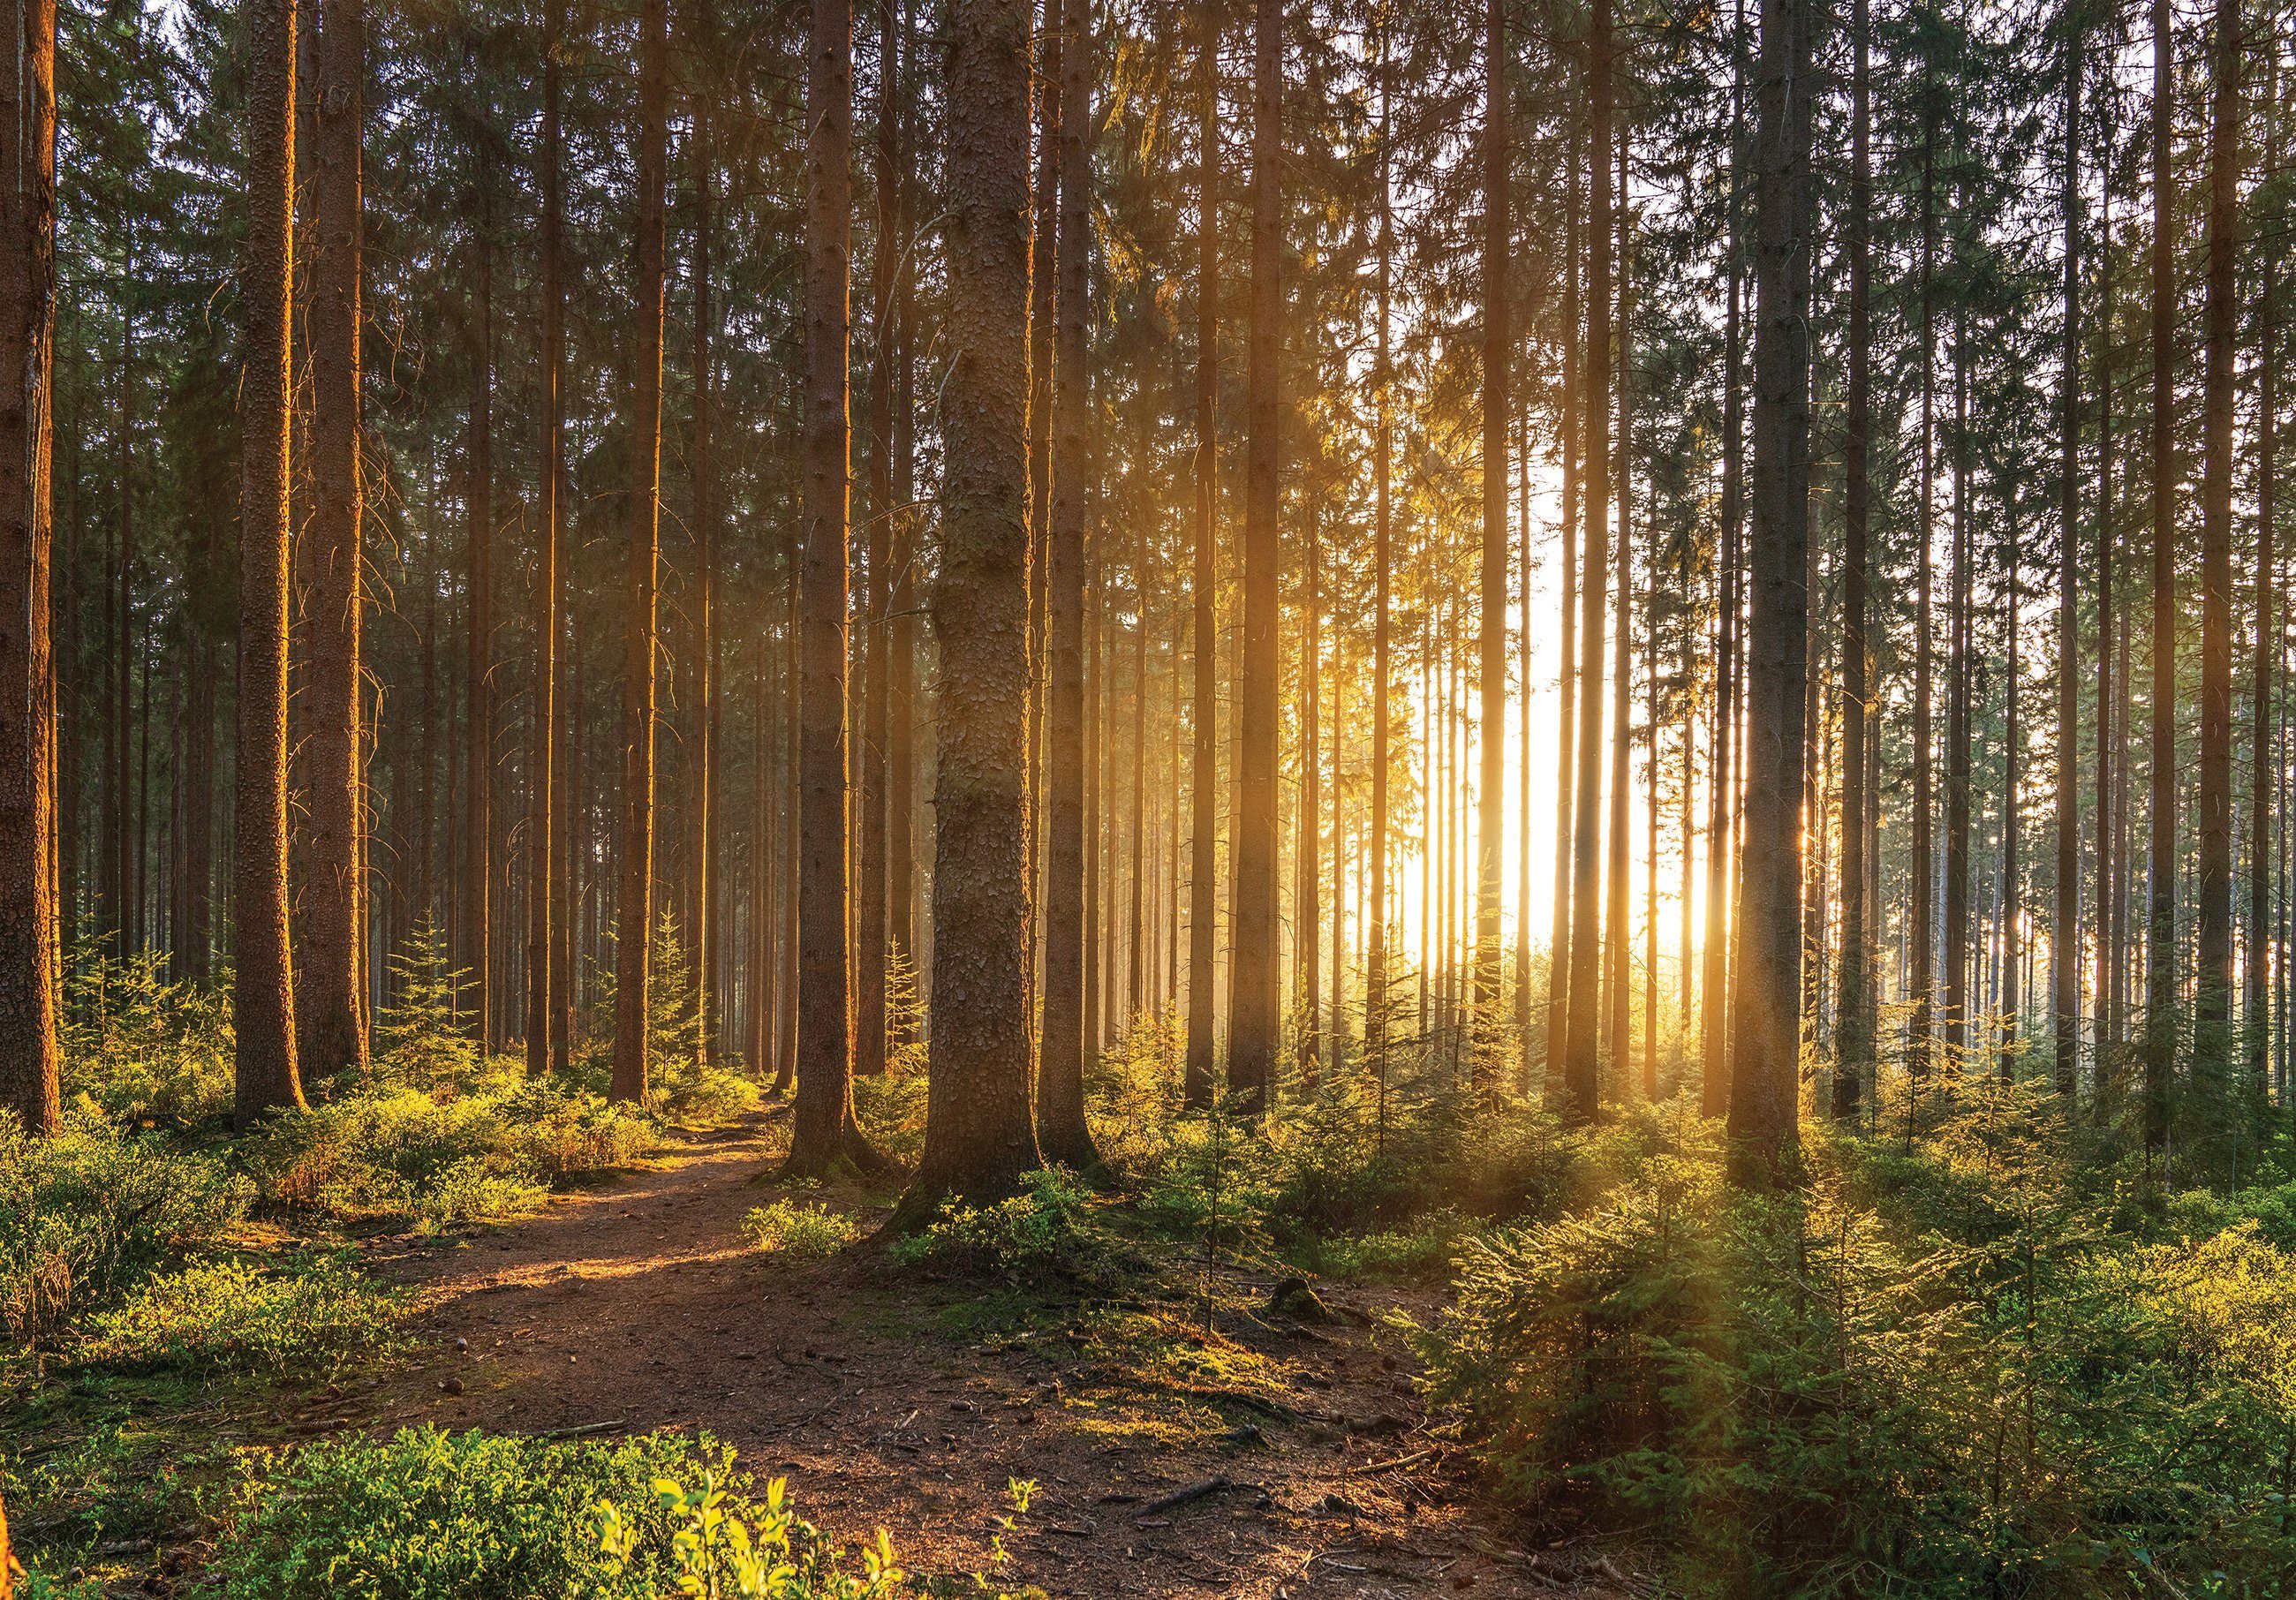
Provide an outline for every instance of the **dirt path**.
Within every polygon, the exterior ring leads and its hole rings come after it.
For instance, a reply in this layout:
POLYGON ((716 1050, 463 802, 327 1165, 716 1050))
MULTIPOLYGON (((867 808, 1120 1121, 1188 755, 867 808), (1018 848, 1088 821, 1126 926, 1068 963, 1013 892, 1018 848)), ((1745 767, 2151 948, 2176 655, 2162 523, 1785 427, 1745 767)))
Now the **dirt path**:
MULTIPOLYGON (((745 1246, 739 1222, 765 1195, 749 1182, 778 1154, 779 1128, 756 1121, 668 1151, 657 1166, 468 1242, 384 1242, 373 1253, 383 1270, 422 1292, 422 1334, 436 1355, 385 1387, 359 1420, 371 1427, 424 1422, 529 1432, 706 1429, 736 1448, 753 1472, 787 1475, 801 1514, 840 1537, 860 1538, 884 1526, 911 1571, 962 1574, 987 1567, 1009 1478, 1040 1485, 996 1580, 1065 1597, 1606 1594, 1645 1588, 1618 1571, 1627 1558, 1578 1543, 1526 1551, 1521 1533, 1445 1481, 1418 1424, 1401 1342, 1366 1316, 1307 1331, 1272 1325, 1226 1348, 1258 1374, 1257 1395, 1150 1381, 1114 1368, 1078 1325, 1024 1328, 1001 1319, 996 1293, 917 1284, 868 1251, 810 1268, 770 1261, 745 1246), (1216 1477, 1229 1485, 1163 1510, 1161 1497, 1216 1477)), ((1343 1294, 1345 1308, 1376 1314, 1379 1297, 1343 1294)))

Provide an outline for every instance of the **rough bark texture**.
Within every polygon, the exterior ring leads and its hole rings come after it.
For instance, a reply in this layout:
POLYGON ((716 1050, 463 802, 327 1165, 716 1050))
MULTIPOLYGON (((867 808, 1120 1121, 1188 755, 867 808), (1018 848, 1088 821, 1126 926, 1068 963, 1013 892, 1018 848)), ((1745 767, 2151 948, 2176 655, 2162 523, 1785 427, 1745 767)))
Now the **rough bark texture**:
POLYGON ((1485 33, 1484 230, 1480 278, 1483 296, 1480 603, 1479 652, 1480 718, 1474 992, 1478 1046, 1495 1042, 1501 1009, 1502 877, 1505 834, 1508 544, 1508 431, 1512 420, 1510 372, 1513 349, 1508 291, 1510 154, 1507 39, 1503 0, 1487 0, 1485 33))
POLYGON ((914 1216, 944 1195, 1007 1194, 1039 1160, 1029 1100, 1029 892, 1024 873, 1028 805, 1025 715, 1029 687, 1027 583, 1029 9, 1026 0, 952 0, 947 29, 948 337, 951 369, 941 395, 945 455, 940 571, 931 602, 940 657, 941 714, 938 725, 927 1133, 907 1210, 914 1216))
MULTIPOLYGON (((2057 646, 2058 696, 2055 795, 2055 897, 2051 938, 2051 995, 2054 1084, 2069 1101, 2076 1091, 2079 1033, 2079 418, 2080 104, 2085 63, 2084 22, 2078 12, 2068 12, 2064 64, 2063 245, 2057 646)), ((2100 759, 2105 747, 2105 728, 2099 725, 2100 759)))
POLYGON ((1217 1018, 1216 991, 1218 647, 1216 619, 1218 356, 1218 8, 1210 3, 1195 5, 1199 108, 1195 337, 1194 519, 1193 527, 1192 665, 1188 1000, 1183 1096, 1192 1109, 1208 1105, 1213 1095, 1217 1018))
POLYGON ((866 572, 863 609, 864 683, 859 749, 856 751, 857 836, 854 912, 856 1013, 854 1069, 857 1076, 882 1073, 886 1064, 887 850, 888 623, 890 537, 894 512, 892 446, 893 377, 899 347, 894 327, 895 261, 898 246, 895 121, 899 67, 897 13, 893 0, 878 0, 880 38, 876 137, 876 234, 873 248, 870 316, 873 353, 868 404, 870 423, 869 513, 865 541, 866 572))
POLYGON ((554 1066, 554 927, 563 902, 559 856, 566 836, 561 825, 558 649, 562 536, 564 315, 562 280, 563 176, 559 45, 564 30, 564 0, 549 0, 543 45, 542 84, 540 265, 541 454, 535 702, 527 830, 529 903, 525 964, 525 1061, 529 1075, 541 1075, 554 1066))
POLYGON ((2195 930, 2199 972, 2192 1071, 2203 1088, 2222 1088, 2229 1064, 2233 972, 2232 750, 2232 508, 2238 308, 2234 279, 2239 116, 2239 0, 2216 0, 2214 21, 2203 366, 2203 465, 2202 492, 2202 658, 2195 930))
POLYGON ((472 1035, 484 1048, 493 1043, 492 968, 493 706, 491 666, 493 589, 492 440, 492 301, 491 176, 480 168, 472 234, 472 385, 468 424, 465 547, 467 587, 464 624, 464 744, 460 849, 462 877, 456 902, 461 909, 459 959, 467 974, 463 994, 472 1035))
POLYGON ((313 281, 307 323, 312 371, 308 477, 311 495, 305 618, 308 792, 305 833, 307 874, 302 891, 304 971, 299 1010, 300 1063, 305 1072, 322 1077, 366 1069, 367 1024, 362 955, 365 945, 360 686, 364 607, 360 390, 362 142, 365 22, 363 0, 326 0, 316 19, 313 197, 308 260, 313 281))
POLYGON ((1281 277, 1281 211, 1283 12, 1281 0, 1256 0, 1253 64, 1252 255, 1246 386, 1247 470, 1242 560, 1242 661, 1236 695, 1238 720, 1234 822, 1229 1085, 1247 1115, 1263 1111, 1273 1094, 1281 1024, 1277 964, 1278 938, 1279 539, 1282 414, 1279 390, 1283 293, 1281 277))
POLYGON ((628 470, 628 570, 623 673, 622 817, 615 951, 616 1010, 611 1092, 615 1100, 643 1103, 648 1091, 648 1029, 657 707, 656 680, 663 294, 666 255, 667 93, 667 0, 645 0, 642 16, 637 178, 638 222, 636 332, 628 470))
POLYGON ((1083 1071, 1092 1047, 1085 1034, 1084 636, 1086 493, 1090 465, 1090 394, 1085 368, 1091 258, 1089 171, 1086 136, 1090 117, 1090 16, 1087 0, 1062 0, 1056 145, 1059 185, 1047 538, 1045 553, 1046 708, 1044 744, 1046 808, 1042 836, 1045 876, 1042 1031, 1036 1095, 1038 1145, 1046 1157, 1083 1170, 1099 1160, 1084 1117, 1083 1071))
POLYGON ((1602 952, 1600 853, 1602 827, 1603 717, 1600 705, 1611 554, 1608 512, 1611 491, 1610 427, 1612 207, 1607 172, 1611 139, 1612 31, 1611 0, 1593 0, 1589 28, 1587 145, 1602 174, 1590 185, 1583 398, 1585 548, 1582 553, 1578 674, 1582 693, 1578 709, 1571 871, 1570 949, 1567 985, 1568 1009, 1559 1112, 1568 1122, 1590 1122, 1596 1112, 1599 1095, 1602 952))
POLYGON ((1734 1069, 1728 1122, 1734 1173, 1741 1182, 1766 1186, 1792 1179, 1798 1166, 1799 1022, 1801 967, 1800 801, 1804 781, 1808 512, 1808 329, 1811 267, 1810 135, 1815 18, 1807 0, 1763 0, 1757 77, 1755 332, 1749 583, 1747 778, 1739 874, 1739 965, 1733 1006, 1734 1069))
POLYGON ((295 0, 247 0, 247 201, 243 296, 246 358, 242 382, 241 560, 234 863, 235 971, 233 1010, 236 1048, 234 1116, 242 1127, 267 1110, 301 1106, 290 947, 287 860, 287 674, 289 576, 290 316, 292 300, 291 220, 294 184, 295 0))
POLYGON ((2177 871, 2176 602, 2174 328, 2175 324, 2174 206, 2170 149, 2174 71, 2169 0, 2152 0, 2151 21, 2153 68, 2152 118, 2153 214, 2151 246, 2152 560, 2152 748, 2143 1127, 2148 1164, 2167 1155, 2170 1088, 2177 1035, 2176 874, 2177 871))
MULTIPOLYGON (((12 1112, 27 1132, 45 1136, 59 1128, 61 1055, 57 1027, 58 923, 52 874, 55 709, 50 654, 53 332, 56 308, 54 132, 55 13, 53 0, 13 0, 9 58, 0 73, 0 1117, 12 1112)), ((0 1517, 0 1598, 9 1592, 12 1569, 4 1515, 0 1517)))
POLYGON ((1837 1118, 1853 1122, 1860 1113, 1864 1081, 1874 1059, 1873 941, 1866 918, 1867 856, 1861 820, 1866 811, 1866 735, 1870 699, 1866 624, 1868 566, 1871 353, 1869 275, 1871 185, 1868 0, 1856 0, 1853 10, 1852 164, 1848 243, 1849 255, 1849 366, 1844 453, 1843 608, 1841 619, 1842 851, 1840 887, 1841 926, 1833 1110, 1837 1118))

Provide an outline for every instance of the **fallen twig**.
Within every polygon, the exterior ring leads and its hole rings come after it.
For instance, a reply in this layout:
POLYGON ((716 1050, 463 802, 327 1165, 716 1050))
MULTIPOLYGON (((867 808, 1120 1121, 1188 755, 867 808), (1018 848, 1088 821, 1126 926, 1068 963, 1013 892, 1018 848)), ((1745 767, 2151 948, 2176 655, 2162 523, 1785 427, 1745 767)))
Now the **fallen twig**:
POLYGON ((533 1436, 543 1440, 558 1440, 583 1437, 626 1428, 627 1424, 627 1419, 613 1419, 586 1424, 545 1432, 533 1436))
POLYGON ((1142 1518, 1153 1516, 1230 1489, 1255 1489, 1259 1486, 1237 1482, 1223 1475, 1216 1475, 1186 1486, 1147 1504, 1136 1514, 1142 1518))

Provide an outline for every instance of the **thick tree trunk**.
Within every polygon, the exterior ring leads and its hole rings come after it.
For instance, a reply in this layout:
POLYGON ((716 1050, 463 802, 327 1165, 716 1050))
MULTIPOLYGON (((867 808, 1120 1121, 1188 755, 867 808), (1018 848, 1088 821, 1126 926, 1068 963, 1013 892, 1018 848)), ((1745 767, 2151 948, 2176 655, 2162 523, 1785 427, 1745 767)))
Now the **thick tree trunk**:
MULTIPOLYGON (((1183 1092, 1185 1105, 1201 1110, 1213 1096, 1217 1020, 1216 988, 1218 780, 1218 645, 1216 601, 1218 350, 1218 6, 1203 0, 1194 9, 1199 96, 1195 354, 1194 518, 1193 522, 1189 952, 1187 973, 1188 1006, 1183 1092)), ((1381 496, 1380 535, 1385 536, 1386 456, 1382 449, 1375 471, 1381 496)), ((1380 642, 1383 649, 1385 611, 1382 609, 1380 642)), ((1381 382, 1383 420, 1386 386, 1381 382)), ((1385 556, 1378 562, 1384 583, 1385 556)))
POLYGON ((1800 798, 1803 792, 1808 595, 1809 314, 1813 211, 1810 168, 1812 79, 1817 20, 1807 0, 1763 0, 1757 80, 1755 365, 1749 575, 1747 782, 1739 875, 1739 966, 1733 1007, 1734 1066, 1729 1118, 1733 1172, 1738 1181, 1765 1187, 1798 1177, 1799 1018, 1801 970, 1800 798))
POLYGON ((562 550, 564 313, 562 255, 564 205, 559 47, 564 33, 566 0, 548 0, 542 65, 540 274, 542 438, 538 520, 536 694, 527 830, 528 903, 524 1023, 526 1070, 536 1077, 552 1069, 565 1041, 553 1037, 557 1011, 554 1003, 554 929, 564 914, 560 857, 566 837, 559 817, 562 803, 558 649, 562 550))
POLYGON ((2152 641, 2152 746, 2143 1129, 2149 1176, 2169 1153, 2170 1095, 2177 1034, 2176 874, 2177 870, 2176 494, 2174 332, 2176 310, 2174 212, 2171 139, 2174 69, 2169 0, 2152 0, 2151 19, 2153 70, 2152 116, 2153 218, 2151 259, 2152 641))
POLYGON ((493 714, 492 679, 492 299, 491 177, 480 169, 472 234, 472 388, 468 424, 465 549, 467 592, 465 612, 464 754, 460 891, 461 932, 459 957, 468 978, 463 993, 472 1034, 485 1050, 494 1042, 491 1009, 493 714))
POLYGON ((1595 179, 1591 185, 1583 410, 1586 523, 1578 667, 1580 687, 1570 885, 1570 958, 1567 981, 1568 1019, 1559 1112, 1568 1122, 1592 1121, 1598 1107, 1602 936, 1599 866, 1603 766, 1601 702, 1609 566, 1611 317, 1612 222, 1610 179, 1612 32, 1611 0, 1593 0, 1589 27, 1587 146, 1595 179))
MULTIPOLYGON (((697 563, 691 621, 694 640, 687 793, 689 851, 685 890, 691 899, 687 924, 693 975, 695 1049, 706 1060, 714 1046, 718 936, 715 912, 717 830, 714 792, 716 745, 718 728, 717 491, 714 445, 716 316, 712 277, 716 157, 706 94, 694 107, 690 141, 694 176, 693 293, 691 365, 693 391, 689 464, 692 479, 692 517, 697 563)), ((703 60, 715 46, 708 0, 697 0, 692 27, 703 60)))
POLYGON ((2232 521, 2238 308, 2234 277, 2240 123, 2240 18, 2238 0, 2216 0, 2212 29, 2212 84, 2203 365, 2203 480, 2202 487, 2202 663, 2195 935, 2199 969, 2192 1073, 2204 1090, 2219 1092, 2228 1087, 2233 974, 2232 746, 2232 521))
POLYGON ((1513 343, 1509 301, 1511 158, 1508 43, 1503 0, 1487 0, 1485 23, 1484 221, 1480 275, 1482 291, 1482 427, 1480 660, 1480 753, 1474 1004, 1477 1054, 1496 1049, 1501 1006, 1502 877, 1505 845, 1508 541, 1508 457, 1513 343))
POLYGON ((648 1034, 657 718, 656 686, 662 346, 666 234, 668 26, 666 0, 645 0, 642 13, 637 166, 636 316, 628 463, 628 579, 623 667, 621 828, 618 849, 619 885, 615 936, 615 1011, 611 1092, 615 1100, 644 1104, 649 1090, 648 1034))
POLYGON ((1367 900, 1365 904, 1366 964, 1365 1037, 1375 1070, 1380 1094, 1379 1114, 1383 1133, 1388 1064, 1387 1047, 1390 1013, 1389 879, 1391 731, 1395 716, 1392 652, 1392 262, 1394 242, 1392 193, 1391 43, 1384 22, 1378 32, 1379 157, 1377 324, 1374 369, 1374 640, 1367 900))
POLYGON ((1725 1115, 1730 1098, 1730 892, 1734 866, 1732 840, 1737 789, 1734 763, 1742 593, 1740 573, 1743 527, 1743 331, 1742 209, 1745 181, 1751 164, 1745 145, 1744 111, 1747 31, 1742 0, 1734 8, 1723 382, 1724 393, 1721 521, 1717 555, 1716 680, 1712 714, 1705 922, 1702 949, 1702 1110, 1709 1118, 1725 1115))
POLYGON ((1280 380, 1283 289, 1282 280, 1283 0, 1254 0, 1252 248, 1246 395, 1247 470, 1242 572, 1242 668, 1237 691, 1238 738, 1233 855, 1230 1086, 1248 1115, 1265 1110, 1274 1092, 1280 1025, 1277 955, 1279 677, 1279 518, 1283 452, 1280 380))
POLYGON ((1832 1111, 1840 1120, 1853 1124, 1860 1114, 1864 1081, 1873 1066, 1874 1035, 1872 939, 1866 916, 1867 857, 1862 820, 1866 808, 1866 727, 1871 700, 1866 613, 1869 559, 1871 387, 1870 266, 1871 139, 1868 0, 1853 0, 1852 165, 1848 231, 1849 270, 1848 384, 1844 445, 1843 611, 1841 623, 1842 752, 1842 849, 1840 884, 1841 930, 1832 1111))
MULTIPOLYGON (((2080 1017, 2079 592, 2079 435, 2080 106, 2086 62, 2084 19, 2075 12, 2065 16, 2063 243, 2057 647, 2058 691, 2055 795, 2055 897, 2051 937, 2051 1005, 2053 1019, 2053 1082, 2069 1104, 2077 1090, 2080 1017)), ((2106 748, 2106 727, 2100 720, 2097 742, 2101 762, 2106 748)), ((2100 658, 2108 603, 2100 598, 2100 658)))
POLYGON ((1058 235, 1055 259, 1049 506, 1044 572, 1047 626, 1046 663, 1048 693, 1044 736, 1046 815, 1042 838, 1045 878, 1042 1032, 1036 1097, 1037 1142, 1045 1157, 1085 1171, 1099 1162, 1085 1116, 1082 1073, 1097 1041, 1086 1035, 1086 973, 1085 667, 1086 497, 1090 464, 1090 398, 1086 366, 1092 242, 1087 134, 1092 59, 1089 0, 1064 0, 1061 7, 1056 149, 1058 235))
POLYGON ((318 15, 314 109, 316 165, 308 261, 314 280, 307 320, 312 369, 312 414, 309 426, 310 579, 305 603, 308 784, 303 909, 305 976, 299 1014, 301 1068, 314 1076, 365 1072, 367 1023, 362 961, 366 921, 361 842, 364 793, 360 707, 364 595, 361 364, 362 161, 365 19, 363 0, 326 0, 318 15))
MULTIPOLYGON (((0 1117, 12 1112, 30 1135, 53 1135, 61 1124, 58 1020, 58 922, 52 868, 55 817, 54 681, 50 653, 53 351, 56 304, 55 14, 53 0, 15 0, 9 34, 13 57, 0 72, 0 1117)), ((11 1588, 11 1562, 4 1517, 0 1514, 0 1600, 11 1588)))
POLYGON ((1007 1194, 1039 1160, 1029 1103, 1029 902, 1027 876, 1028 529, 1029 7, 1027 0, 953 0, 947 31, 949 376, 941 393, 945 454, 940 567, 932 603, 939 658, 927 1125, 924 1149, 906 1210, 916 1217, 949 1194, 987 1197, 1007 1194))
POLYGON ((1574 136, 1567 185, 1559 411, 1561 572, 1554 857, 1552 886, 1543 1091, 1549 1106, 1562 1104, 1572 923, 1571 868, 1574 836, 1574 755, 1579 699, 1577 645, 1580 488, 1579 425, 1581 328, 1579 299, 1581 265, 1579 163, 1574 136))
POLYGON ((248 205, 242 298, 247 354, 242 381, 241 561, 235 820, 234 1025, 236 1042, 234 1117, 242 1127, 273 1108, 301 1108, 290 941, 287 864, 287 684, 290 522, 288 505, 291 382, 290 323, 293 295, 291 242, 294 184, 295 0, 248 0, 246 69, 248 205))
POLYGON ((850 972, 848 962, 849 869, 848 753, 850 438, 849 423, 850 167, 852 135, 851 0, 813 0, 807 51, 808 152, 804 312, 802 637, 800 709, 800 966, 796 1101, 787 1169, 793 1175, 825 1173, 849 1164, 876 1169, 882 1161, 862 1137, 853 1110, 850 972))

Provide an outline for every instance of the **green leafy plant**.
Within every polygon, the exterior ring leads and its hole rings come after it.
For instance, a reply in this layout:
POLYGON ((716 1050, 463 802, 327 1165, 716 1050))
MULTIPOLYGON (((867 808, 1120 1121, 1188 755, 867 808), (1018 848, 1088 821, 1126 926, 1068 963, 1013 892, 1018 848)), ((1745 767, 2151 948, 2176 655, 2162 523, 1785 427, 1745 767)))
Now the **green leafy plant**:
POLYGON ((743 1232, 756 1250, 792 1260, 814 1260, 831 1258, 858 1236, 860 1227, 850 1217, 819 1202, 807 1202, 785 1197, 750 1210, 743 1220, 743 1232))
POLYGON ((93 1318, 88 1337, 73 1353, 81 1361, 123 1368, 168 1368, 256 1372, 275 1376, 332 1377, 356 1360, 389 1348, 408 1303, 406 1295, 375 1284, 342 1254, 305 1256, 270 1265, 226 1259, 202 1260, 143 1281, 118 1308, 93 1318))
POLYGON ((1066 1169, 1040 1169, 1023 1176, 1021 1192, 991 1206, 947 1204, 922 1227, 894 1243, 891 1259, 901 1266, 927 1264, 949 1272, 1040 1271, 1055 1267, 1080 1268, 1104 1255, 1110 1240, 1090 1216, 1091 1193, 1066 1169))

